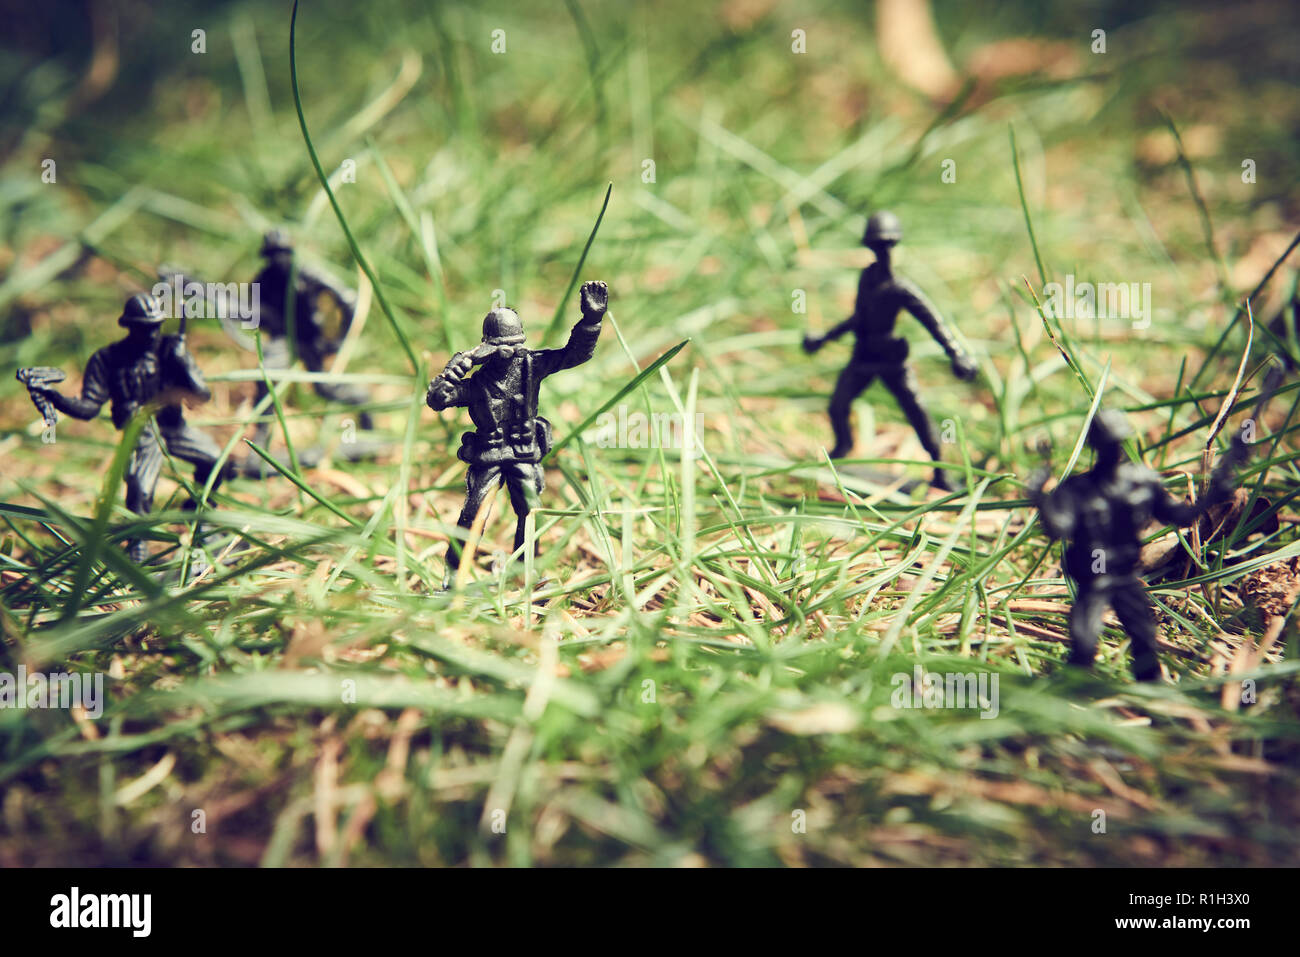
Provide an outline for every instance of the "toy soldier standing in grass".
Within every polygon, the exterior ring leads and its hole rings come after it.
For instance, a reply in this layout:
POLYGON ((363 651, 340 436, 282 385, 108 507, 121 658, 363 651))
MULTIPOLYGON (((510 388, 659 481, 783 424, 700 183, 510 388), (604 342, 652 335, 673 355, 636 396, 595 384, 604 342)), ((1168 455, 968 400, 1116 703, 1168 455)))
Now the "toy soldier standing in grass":
MULTIPOLYGON (((287 369, 291 362, 290 332, 297 355, 310 372, 323 372, 326 358, 338 351, 355 309, 355 293, 302 264, 295 266, 292 244, 285 233, 274 229, 264 236, 261 254, 268 262, 253 281, 259 285, 260 318, 258 327, 263 337, 263 359, 266 369, 287 369), (327 334, 317 302, 322 294, 331 296, 342 314, 342 326, 336 335, 327 334), (291 276, 294 284, 290 295, 291 276)), ((364 405, 370 398, 363 389, 349 384, 317 382, 312 387, 321 398, 354 406, 364 405)), ((265 447, 271 423, 264 418, 255 431, 253 441, 265 447)), ((360 427, 369 431, 373 426, 370 414, 362 411, 358 416, 360 427)), ((260 403, 267 393, 265 383, 258 382, 256 399, 260 403)))
MULTIPOLYGON (((841 373, 828 407, 835 440, 831 458, 844 458, 854 446, 849 417, 852 403, 879 376, 893 394, 929 456, 936 462, 941 461, 940 443, 933 426, 918 397, 916 380, 906 361, 909 349, 907 341, 893 334, 898 312, 907 310, 921 322, 949 356, 954 375, 965 381, 973 380, 978 370, 969 356, 965 354, 938 313, 911 282, 892 273, 891 248, 902 239, 902 227, 896 215, 882 210, 869 218, 862 244, 873 251, 877 260, 861 272, 854 313, 822 336, 806 335, 802 343, 806 352, 811 353, 852 330, 856 340, 851 360, 841 373)), ((936 468, 931 485, 944 490, 951 490, 943 468, 936 468)))
MULTIPOLYGON (((57 410, 82 420, 95 419, 106 402, 110 402, 113 425, 122 431, 138 409, 155 402, 160 405, 155 414, 157 429, 146 423, 129 460, 125 474, 127 508, 140 515, 152 510, 153 499, 163 460, 162 444, 170 455, 195 466, 195 483, 205 486, 222 452, 214 439, 186 424, 181 403, 186 397, 206 402, 211 395, 201 371, 185 346, 184 328, 178 335, 161 336, 164 314, 154 297, 141 294, 128 299, 118 323, 128 329, 127 337, 95 352, 87 364, 80 397, 68 397, 47 386, 28 386, 57 410)), ((145 541, 135 538, 128 547, 129 556, 139 564, 148 556, 145 541)), ((219 475, 213 485, 215 491, 223 476, 219 475)))
POLYGON ((1234 470, 1249 457, 1249 448, 1239 434, 1234 436, 1229 450, 1212 473, 1208 493, 1195 505, 1175 501, 1165 490, 1155 472, 1125 457, 1121 443, 1132 433, 1124 416, 1115 410, 1098 410, 1089 430, 1088 441, 1097 455, 1092 470, 1068 478, 1048 496, 1042 491, 1051 471, 1045 464, 1028 481, 1029 500, 1039 509, 1043 526, 1052 539, 1070 538, 1063 555, 1065 572, 1076 583, 1077 595, 1070 614, 1071 664, 1090 668, 1095 658, 1105 607, 1112 606, 1131 641, 1132 669, 1138 681, 1158 680, 1161 673, 1156 651, 1156 625, 1152 607, 1137 569, 1141 550, 1140 535, 1153 519, 1180 527, 1191 525, 1213 506, 1231 497, 1235 482, 1234 470))
MULTIPOLYGON (((476 431, 464 433, 457 457, 468 464, 466 501, 457 523, 461 529, 470 529, 488 493, 500 483, 505 484, 517 519, 514 549, 524 544, 526 516, 536 504, 544 485, 544 472, 540 462, 551 446, 551 425, 537 414, 540 381, 556 372, 583 364, 593 356, 607 308, 608 292, 605 282, 584 282, 580 294, 582 318, 573 328, 567 344, 561 349, 531 350, 524 346, 525 337, 521 320, 511 308, 495 308, 484 318, 481 344, 473 350, 455 354, 429 386, 425 402, 436 412, 451 407, 467 407, 476 431), (482 366, 471 376, 467 376, 475 366, 482 366)), ((448 546, 447 561, 450 576, 459 567, 463 543, 454 536, 448 546)))

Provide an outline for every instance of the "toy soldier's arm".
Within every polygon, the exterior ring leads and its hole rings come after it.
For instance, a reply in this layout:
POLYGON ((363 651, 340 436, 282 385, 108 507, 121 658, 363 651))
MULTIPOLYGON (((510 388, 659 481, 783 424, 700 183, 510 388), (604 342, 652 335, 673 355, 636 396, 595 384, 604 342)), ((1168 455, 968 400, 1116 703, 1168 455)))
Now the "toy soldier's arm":
POLYGON ((466 402, 463 377, 473 366, 473 360, 469 353, 461 352, 454 355, 439 375, 431 381, 426 394, 426 404, 436 412, 448 408, 464 406, 466 402))
POLYGON ((593 356, 602 327, 602 320, 607 310, 608 292, 606 283, 598 281, 584 282, 580 292, 580 304, 583 317, 572 328, 568 342, 560 349, 539 350, 533 353, 534 368, 539 377, 583 364, 593 356))
POLYGON ((1162 522, 1179 527, 1185 527, 1196 521, 1210 505, 1206 500, 1192 504, 1175 500, 1157 481, 1152 490, 1155 496, 1152 512, 1156 519, 1162 522))
POLYGON ((1193 504, 1180 501, 1171 496, 1153 475, 1152 479, 1154 498, 1153 514, 1157 520, 1180 527, 1188 526, 1197 520, 1209 509, 1231 498, 1236 484, 1236 469, 1249 458, 1249 448, 1239 436, 1234 436, 1227 453, 1222 457, 1211 475, 1208 489, 1198 502, 1193 504))
POLYGON ((938 312, 919 289, 905 280, 898 280, 897 286, 903 298, 902 307, 914 316, 940 345, 951 361, 954 375, 960 379, 968 381, 975 377, 978 368, 957 342, 951 330, 938 312))
POLYGON ((1039 511, 1040 521, 1052 540, 1066 537, 1074 530, 1075 520, 1075 511, 1073 505, 1073 496, 1068 484, 1069 480, 1049 495, 1043 491, 1045 485, 1051 474, 1050 465, 1044 463, 1031 476, 1027 483, 1028 496, 1031 502, 1039 511))
POLYGON ((810 334, 806 334, 803 339, 802 346, 805 352, 811 354, 817 351, 828 342, 833 341, 841 337, 853 328, 856 320, 856 315, 851 315, 820 336, 810 334))
POLYGON ((185 347, 184 335, 165 337, 164 346, 170 359, 169 380, 164 384, 169 388, 181 389, 201 401, 208 401, 211 397, 211 391, 196 361, 185 347))
POLYGON ((80 397, 66 396, 52 388, 43 390, 51 403, 58 411, 81 420, 90 420, 96 417, 109 397, 104 360, 100 353, 95 353, 87 365, 83 380, 82 391, 80 397))

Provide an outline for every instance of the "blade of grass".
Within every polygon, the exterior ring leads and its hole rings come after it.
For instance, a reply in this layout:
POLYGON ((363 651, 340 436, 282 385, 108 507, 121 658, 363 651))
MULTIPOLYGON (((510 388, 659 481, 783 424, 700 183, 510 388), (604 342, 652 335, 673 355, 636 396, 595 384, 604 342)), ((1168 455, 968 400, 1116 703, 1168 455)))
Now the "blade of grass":
POLYGON ((291 83, 295 107, 301 131, 314 168, 344 233, 353 256, 371 283, 375 296, 408 358, 413 372, 418 372, 420 365, 406 333, 390 306, 374 272, 356 241, 320 162, 311 139, 301 101, 296 62, 296 22, 299 4, 298 0, 294 0, 291 16, 289 46, 291 83))
POLYGON ((551 341, 562 320, 568 302, 577 284, 588 254, 593 244, 609 204, 613 187, 612 181, 608 186, 599 214, 573 272, 566 291, 557 304, 555 311, 544 333, 543 342, 551 341))

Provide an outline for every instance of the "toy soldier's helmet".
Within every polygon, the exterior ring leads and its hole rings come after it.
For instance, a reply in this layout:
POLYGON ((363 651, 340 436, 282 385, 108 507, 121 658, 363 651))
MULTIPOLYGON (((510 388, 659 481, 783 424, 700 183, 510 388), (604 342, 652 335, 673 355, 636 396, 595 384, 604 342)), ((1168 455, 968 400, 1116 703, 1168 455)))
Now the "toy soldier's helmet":
POLYGON ((525 339, 522 323, 516 312, 509 308, 495 308, 484 317, 482 329, 482 342, 492 345, 501 345, 522 343, 525 339))
POLYGON ((293 247, 287 234, 280 230, 271 230, 264 235, 261 251, 261 256, 270 257, 278 253, 291 252, 293 247))
POLYGON ((1121 412, 1111 409, 1103 409, 1098 411, 1091 425, 1088 438, 1089 445, 1096 449, 1117 447, 1132 434, 1132 430, 1126 418, 1121 412))
POLYGON ((162 324, 165 318, 164 312, 158 302, 153 296, 145 294, 136 294, 126 301, 123 312, 118 321, 122 326, 139 325, 154 326, 162 324))
POLYGON ((872 215, 868 220, 866 229, 863 239, 863 245, 868 247, 878 245, 893 244, 901 241, 903 233, 901 223, 897 216, 887 211, 881 211, 872 215))

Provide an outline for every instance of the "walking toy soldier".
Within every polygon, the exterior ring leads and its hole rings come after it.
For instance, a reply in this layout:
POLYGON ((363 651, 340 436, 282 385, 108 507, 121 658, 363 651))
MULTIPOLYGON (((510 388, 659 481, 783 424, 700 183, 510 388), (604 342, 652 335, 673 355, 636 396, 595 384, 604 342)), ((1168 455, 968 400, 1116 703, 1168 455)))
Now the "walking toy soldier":
POLYGON ((1131 641, 1132 669, 1137 680, 1148 681, 1160 678, 1160 667, 1156 652, 1156 622, 1137 569, 1141 549, 1140 534, 1153 519, 1183 528, 1198 520, 1207 509, 1232 497, 1235 470, 1250 453, 1239 434, 1212 474, 1209 491, 1195 505, 1176 501, 1164 490, 1156 473, 1124 456, 1121 443, 1132 433, 1123 414, 1112 410, 1098 410, 1087 438, 1096 455, 1092 470, 1070 477, 1048 496, 1042 490, 1051 471, 1044 465, 1028 481, 1029 500, 1039 509, 1043 526, 1052 539, 1070 539, 1064 551, 1064 570, 1076 585, 1076 598, 1070 614, 1071 664, 1090 668, 1095 658, 1105 607, 1112 606, 1131 641))
MULTIPOLYGON (((153 296, 135 295, 126 301, 119 323, 129 331, 125 338, 95 352, 87 364, 80 397, 65 396, 48 385, 53 380, 48 375, 28 382, 33 395, 59 411, 85 421, 95 418, 108 401, 115 429, 124 429, 137 409, 153 402, 161 403, 155 414, 156 430, 150 423, 141 432, 126 469, 126 505, 133 513, 149 513, 163 461, 163 445, 170 455, 195 466, 195 483, 205 486, 222 452, 214 439, 186 424, 181 403, 185 397, 205 401, 212 395, 199 368, 186 349, 183 325, 179 335, 161 336, 164 314, 153 296)), ((140 564, 147 558, 146 542, 136 538, 129 543, 128 554, 140 564)), ((224 475, 218 475, 213 485, 214 492, 224 475)))
MULTIPOLYGON (((587 362, 594 353, 607 307, 608 291, 605 282, 584 282, 580 294, 582 318, 573 328, 567 344, 561 349, 531 350, 524 346, 525 337, 520 317, 510 308, 495 308, 484 318, 482 343, 472 351, 456 353, 429 386, 425 402, 434 410, 466 406, 476 430, 464 433, 457 457, 468 464, 466 501, 457 523, 461 529, 470 529, 488 493, 500 483, 506 486, 517 520, 514 548, 524 544, 526 515, 534 508, 545 483, 541 460, 550 449, 551 424, 537 413, 540 383, 546 376, 587 362)), ((463 545, 457 537, 451 538, 446 556, 450 575, 459 567, 463 545)))
MULTIPOLYGON (((936 462, 941 461, 940 444, 932 424, 918 397, 916 379, 906 361, 909 349, 907 341, 893 334, 898 312, 909 311, 939 343, 951 361, 954 375, 965 382, 974 379, 977 369, 970 357, 966 355, 939 314, 911 282, 891 272, 891 248, 903 238, 900 221, 891 213, 882 211, 870 216, 862 243, 876 255, 876 261, 861 272, 854 313, 822 336, 806 335, 802 346, 810 354, 852 330, 856 341, 850 362, 840 374, 828 409, 835 440, 831 458, 844 458, 854 446, 849 418, 852 403, 878 376, 894 396, 927 453, 936 462)), ((951 487, 942 468, 936 468, 931 485, 948 491, 951 487)))
MULTIPOLYGON (((337 284, 329 278, 301 264, 295 268, 293 248, 286 234, 274 229, 264 236, 261 254, 268 262, 253 281, 259 284, 260 317, 258 326, 262 336, 264 366, 268 369, 287 369, 291 364, 290 323, 286 310, 292 309, 293 342, 298 356, 310 372, 322 372, 327 358, 337 352, 355 310, 355 293, 337 284), (323 293, 333 298, 344 319, 339 334, 331 336, 325 329, 317 303, 323 293), (290 296, 290 275, 295 281, 290 296)), ((353 406, 363 405, 370 399, 364 389, 348 384, 313 382, 314 391, 323 398, 353 406)), ((265 447, 270 432, 270 420, 264 417, 255 430, 253 441, 265 447)), ((374 427, 370 414, 362 411, 358 417, 361 428, 368 430, 374 427)), ((259 403, 267 394, 266 383, 258 382, 256 399, 259 403)))

